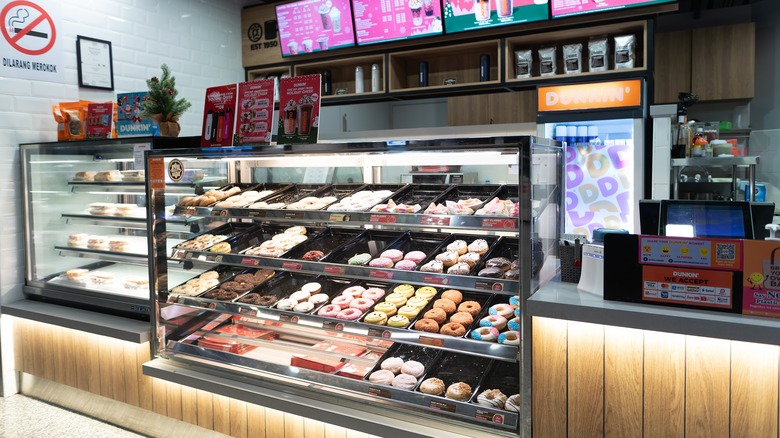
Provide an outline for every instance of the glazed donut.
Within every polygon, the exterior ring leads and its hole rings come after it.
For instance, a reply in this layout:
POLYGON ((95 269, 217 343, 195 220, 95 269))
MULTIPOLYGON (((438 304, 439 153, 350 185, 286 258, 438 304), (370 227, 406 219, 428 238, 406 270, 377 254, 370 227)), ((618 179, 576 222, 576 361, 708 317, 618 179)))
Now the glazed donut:
POLYGON ((373 310, 379 312, 385 313, 389 317, 395 315, 397 311, 397 307, 393 304, 388 302, 383 302, 377 304, 373 310))
POLYGON ((510 396, 505 403, 504 408, 506 410, 515 412, 519 412, 520 410, 520 397, 519 393, 514 395, 510 396))
POLYGON ((385 290, 380 288, 372 287, 365 290, 362 294, 362 298, 366 298, 375 302, 376 302, 383 298, 385 294, 385 290))
POLYGON ((509 330, 516 331, 520 331, 521 329, 521 321, 519 317, 516 317, 508 321, 507 326, 509 330))
POLYGON ((418 251, 411 251, 404 256, 404 259, 407 260, 414 262, 415 264, 419 264, 423 260, 425 259, 426 255, 424 252, 418 251))
POLYGON ((336 316, 337 319, 350 320, 355 320, 359 318, 363 313, 363 312, 355 308, 346 308, 348 309, 341 310, 336 316))
POLYGON ((408 326, 410 322, 408 318, 404 316, 400 315, 394 315, 388 319, 387 325, 393 327, 395 327, 404 328, 408 326))
POLYGON ((429 300, 434 297, 437 293, 436 289, 430 286, 424 286, 417 289, 414 294, 416 296, 429 300))
POLYGON ((380 257, 389 259, 394 263, 399 261, 403 259, 404 254, 402 251, 395 249, 384 250, 380 255, 380 257))
POLYGON ((443 309, 439 308, 432 308, 424 314, 423 318, 428 319, 433 319, 438 325, 442 324, 446 321, 447 317, 447 313, 443 309))
POLYGON ((520 301, 519 296, 516 295, 509 298, 509 304, 516 308, 519 308, 520 306, 520 301))
POLYGON ((397 315, 404 316, 411 320, 416 317, 419 313, 421 309, 417 307, 405 305, 397 309, 397 315))
POLYGON ((477 239, 469 244, 467 248, 469 252, 475 252, 483 256, 487 251, 489 246, 486 240, 482 239, 477 239))
POLYGON ((317 306, 324 304, 328 301, 329 297, 327 294, 323 293, 319 293, 319 294, 312 295, 307 301, 317 306))
POLYGON ((402 389, 411 390, 416 386, 417 382, 417 378, 411 375, 407 374, 399 374, 393 379, 392 386, 402 389))
POLYGON ((463 240, 456 240, 447 245, 446 250, 455 252, 459 255, 465 254, 467 251, 467 243, 463 240))
POLYGON ((499 343, 509 345, 520 345, 520 336, 519 332, 515 331, 507 331, 500 334, 497 339, 499 343))
POLYGON ((515 309, 511 305, 507 304, 497 304, 490 307, 489 312, 490 315, 499 315, 505 318, 509 318, 513 314, 515 309))
POLYGON ((348 295, 340 295, 336 297, 331 301, 331 304, 336 305, 342 308, 347 308, 351 302, 354 298, 352 296, 348 295))
POLYGON ((415 330, 433 333, 439 333, 439 324, 435 320, 428 318, 424 318, 417 321, 414 325, 415 330))
POLYGON ((433 303, 433 308, 439 308, 443 310, 448 314, 454 313, 456 309, 456 305, 451 300, 447 299, 438 299, 433 303))
POLYGON ((410 306, 415 307, 421 310, 422 309, 427 305, 428 301, 427 299, 418 296, 414 296, 410 298, 406 301, 406 306, 410 306))
POLYGON ((393 304, 397 307, 400 307, 406 304, 407 298, 400 294, 395 292, 393 292, 385 297, 385 301, 393 304))
POLYGON ((418 361, 411 360, 404 362, 400 370, 402 374, 406 374, 418 378, 424 374, 425 370, 424 365, 418 361))
POLYGON ((435 260, 440 261, 444 267, 448 268, 456 263, 459 256, 457 252, 451 251, 446 251, 446 252, 439 254, 435 257, 435 260))
POLYGON ((480 320, 480 327, 493 327, 500 331, 504 329, 507 325, 508 320, 504 317, 499 315, 490 315, 485 317, 480 320))
POLYGON ((336 317, 341 310, 340 306, 333 304, 329 304, 331 305, 322 306, 317 313, 318 315, 328 317, 336 317))
POLYGON ((366 289, 364 287, 360 286, 351 286, 353 287, 349 287, 343 291, 342 291, 340 295, 347 295, 353 298, 357 298, 362 296, 362 295, 366 289))
POLYGON ((415 290, 413 286, 409 284, 402 284, 398 286, 397 286, 393 289, 393 293, 396 293, 401 295, 408 299, 408 298, 412 297, 415 293, 415 290))
POLYGON ((313 304, 309 302, 301 302, 294 306, 292 310, 295 312, 303 313, 307 313, 312 311, 314 308, 314 304, 313 304))
POLYGON ((462 255, 458 257, 458 262, 463 263, 465 263, 472 267, 474 267, 479 261, 481 257, 478 253, 473 252, 469 252, 467 253, 462 255))
POLYGON ((460 324, 456 323, 447 323, 441 327, 440 332, 442 334, 451 336, 460 337, 464 335, 466 331, 464 326, 460 324))
POLYGON ((474 301, 465 301, 459 305, 457 310, 460 312, 465 312, 470 314, 474 317, 478 316, 481 310, 481 305, 474 301))
POLYGON ((394 262, 388 258, 380 257, 375 259, 374 259, 369 262, 369 266, 371 267, 388 268, 392 268, 394 264, 394 262))
POLYGON ((455 323, 461 324, 465 327, 469 327, 473 324, 474 320, 472 316, 468 313, 464 312, 458 312, 450 317, 450 322, 455 323))
POLYGON ((372 300, 365 298, 355 298, 349 303, 349 307, 352 308, 357 309, 361 311, 361 313, 366 311, 376 303, 372 300))
POLYGON ((471 338, 482 341, 494 341, 498 338, 499 334, 498 330, 493 327, 479 327, 479 328, 471 332, 471 338))
POLYGON ((403 260, 396 262, 394 268, 399 270, 403 270, 410 271, 415 269, 417 265, 413 262, 409 260, 403 260))
POLYGON ((463 382, 458 382, 449 386, 446 391, 445 396, 450 399, 462 401, 467 401, 472 395, 472 388, 467 384, 463 382))
POLYGON ((380 368, 391 372, 394 374, 398 374, 400 371, 404 363, 403 359, 399 357, 391 357, 386 359, 380 364, 380 368))
POLYGON ((445 291, 441 294, 441 298, 448 299, 452 301, 457 305, 461 303, 463 299, 462 293, 459 291, 454 289, 450 289, 445 291))
POLYGON ((368 379, 370 382, 375 383, 390 385, 396 375, 390 371, 386 370, 377 370, 370 375, 368 379))

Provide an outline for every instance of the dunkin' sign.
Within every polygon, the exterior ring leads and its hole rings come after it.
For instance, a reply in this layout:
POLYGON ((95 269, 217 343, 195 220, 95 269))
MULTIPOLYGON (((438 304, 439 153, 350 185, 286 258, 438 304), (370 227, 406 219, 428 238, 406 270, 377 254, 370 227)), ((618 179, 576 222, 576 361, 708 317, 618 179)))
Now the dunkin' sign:
POLYGON ((642 94, 641 80, 626 80, 621 81, 542 87, 538 87, 538 111, 542 112, 599 109, 609 109, 629 107, 640 107, 642 94))

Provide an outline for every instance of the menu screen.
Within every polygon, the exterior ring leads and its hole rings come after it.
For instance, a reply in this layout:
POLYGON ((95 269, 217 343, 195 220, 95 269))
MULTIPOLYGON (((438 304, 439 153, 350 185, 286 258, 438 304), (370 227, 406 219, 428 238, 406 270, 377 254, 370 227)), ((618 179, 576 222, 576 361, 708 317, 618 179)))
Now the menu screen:
POLYGON ((592 13, 625 8, 676 2, 678 0, 550 0, 552 4, 551 9, 553 18, 558 18, 575 15, 592 13))
POLYGON ((350 47, 355 45, 351 10, 349 0, 301 0, 276 6, 276 10, 282 54, 286 57, 309 53, 320 52, 341 48, 350 47))
POLYGON ((548 9, 548 0, 444 0, 444 20, 447 34, 491 27, 546 20, 549 18, 548 9))
POLYGON ((439 35, 443 33, 441 0, 352 0, 355 19, 355 25, 357 44, 362 45, 434 35, 439 35))

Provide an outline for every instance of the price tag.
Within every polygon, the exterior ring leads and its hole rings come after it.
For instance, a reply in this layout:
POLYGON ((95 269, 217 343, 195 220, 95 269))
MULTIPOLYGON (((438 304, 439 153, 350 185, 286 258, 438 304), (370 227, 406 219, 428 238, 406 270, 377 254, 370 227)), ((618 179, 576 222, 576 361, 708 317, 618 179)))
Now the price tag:
POLYGON ((480 409, 476 409, 475 416, 477 419, 494 423, 495 424, 504 424, 504 415, 491 412, 486 410, 480 409))
POLYGON ((301 212, 288 212, 283 216, 287 219, 303 219, 305 215, 301 212))
POLYGON ((282 267, 283 269, 292 270, 300 270, 302 269, 302 265, 301 263, 293 262, 284 262, 282 263, 282 267))
POLYGON ((224 217, 228 215, 228 211, 226 210, 213 210, 212 213, 213 216, 219 216, 224 217))
POLYGON ((241 265, 250 266, 258 266, 260 262, 258 259, 246 257, 241 260, 241 265))
POLYGON ((375 278, 386 279, 392 279, 393 277, 393 272, 391 271, 385 271, 371 270, 369 273, 369 277, 375 278))
POLYGON ((322 328, 327 330, 342 331, 344 327, 342 323, 335 321, 326 321, 328 322, 323 322, 322 327, 322 328))
POLYGON ((386 389, 372 386, 370 386, 367 392, 369 395, 382 397, 387 398, 392 398, 390 391, 386 389))
POLYGON ((421 216, 419 220, 419 225, 443 226, 449 226, 451 218, 449 217, 427 216, 421 216))
POLYGON ((283 322, 287 322, 297 324, 300 318, 296 315, 280 314, 279 319, 279 321, 283 322))
POLYGON ((372 214, 371 216, 370 214, 369 222, 378 223, 396 223, 398 218, 394 215, 380 214, 372 214))
POLYGON ((447 278, 430 276, 426 275, 425 277, 424 275, 424 281, 425 283, 441 285, 448 285, 449 283, 449 279, 447 278))
POLYGON ((517 219, 507 218, 484 218, 482 221, 482 228, 489 229, 513 229, 517 228, 517 219))
POLYGON ((390 331, 381 329, 373 328, 369 328, 368 331, 368 336, 382 338, 386 339, 390 339, 392 334, 390 331))
POLYGON ((346 268, 342 267, 332 266, 326 266, 323 268, 323 272, 329 274, 338 275, 342 275, 346 272, 346 268))
POLYGON ((257 316, 257 311, 253 309, 249 309, 244 307, 240 307, 239 309, 239 313, 243 315, 253 316, 257 316))
POLYGON ((437 410, 445 411, 454 413, 456 410, 456 406, 453 404, 440 401, 436 400, 431 400, 429 403, 429 408, 437 410))
POLYGON ((503 283, 492 283, 484 281, 475 281, 474 287, 477 289, 490 291, 499 292, 503 291, 504 287, 503 283))
POLYGON ((335 222, 349 221, 350 217, 349 215, 345 214, 331 214, 328 221, 335 222))
POLYGON ((250 210, 248 213, 248 217, 261 218, 267 217, 266 216, 266 211, 264 210, 250 210))
POLYGON ((443 347, 444 343, 444 340, 439 338, 433 338, 425 336, 419 336, 418 341, 418 343, 431 346, 438 347, 443 347))

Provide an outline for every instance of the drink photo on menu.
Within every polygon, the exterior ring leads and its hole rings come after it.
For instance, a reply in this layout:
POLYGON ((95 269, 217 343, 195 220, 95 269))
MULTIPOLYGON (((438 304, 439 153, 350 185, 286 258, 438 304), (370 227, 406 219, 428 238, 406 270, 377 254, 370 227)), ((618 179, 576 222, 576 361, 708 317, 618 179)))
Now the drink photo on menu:
POLYGON ((275 6, 282 53, 283 57, 302 55, 355 46, 355 42, 350 4, 349 0, 300 0, 275 6))
POLYGON ((444 21, 446 33, 454 33, 490 27, 508 25, 519 23, 548 20, 548 0, 444 0, 444 21))

